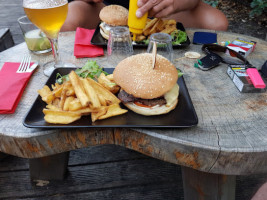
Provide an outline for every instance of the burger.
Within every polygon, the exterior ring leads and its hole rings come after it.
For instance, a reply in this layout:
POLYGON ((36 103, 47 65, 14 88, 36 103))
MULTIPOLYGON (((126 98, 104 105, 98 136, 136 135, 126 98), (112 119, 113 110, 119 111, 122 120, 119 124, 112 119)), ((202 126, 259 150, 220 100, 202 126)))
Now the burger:
POLYGON ((113 73, 114 80, 121 88, 118 97, 127 108, 139 114, 148 116, 153 115, 159 115, 167 113, 174 109, 178 103, 179 87, 177 83, 178 77, 178 73, 176 68, 169 60, 164 57, 160 55, 156 55, 156 62, 154 68, 152 66, 152 53, 143 53, 141 54, 134 55, 123 60, 117 65, 113 73))
POLYGON ((109 36, 109 32, 112 27, 117 26, 126 26, 128 21, 128 10, 125 8, 119 5, 110 5, 101 9, 99 16, 102 22, 100 24, 100 33, 102 36, 103 37, 108 40, 109 36))

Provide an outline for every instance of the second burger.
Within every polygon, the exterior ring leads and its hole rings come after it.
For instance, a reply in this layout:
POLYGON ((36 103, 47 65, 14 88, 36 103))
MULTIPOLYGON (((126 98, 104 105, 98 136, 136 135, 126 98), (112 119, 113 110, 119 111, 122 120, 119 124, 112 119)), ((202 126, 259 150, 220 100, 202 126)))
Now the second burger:
POLYGON ((117 5, 110 5, 105 7, 100 11, 99 16, 102 22, 100 24, 100 33, 102 36, 104 38, 108 40, 109 36, 109 32, 113 26, 127 26, 128 18, 128 10, 125 8, 121 6, 117 5))

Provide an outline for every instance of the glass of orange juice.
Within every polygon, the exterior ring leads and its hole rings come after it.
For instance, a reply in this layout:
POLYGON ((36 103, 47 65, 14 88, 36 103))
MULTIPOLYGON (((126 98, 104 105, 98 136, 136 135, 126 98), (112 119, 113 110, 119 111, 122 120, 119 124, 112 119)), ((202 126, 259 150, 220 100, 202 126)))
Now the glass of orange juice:
POLYGON ((48 76, 52 73, 55 68, 61 67, 65 67, 74 66, 71 64, 63 63, 60 59, 58 49, 58 34, 60 30, 66 19, 68 11, 68 1, 66 0, 23 0, 23 5, 25 13, 32 23, 36 25, 40 30, 42 30, 50 41, 54 58, 54 63, 48 63, 44 65, 44 74, 48 76))

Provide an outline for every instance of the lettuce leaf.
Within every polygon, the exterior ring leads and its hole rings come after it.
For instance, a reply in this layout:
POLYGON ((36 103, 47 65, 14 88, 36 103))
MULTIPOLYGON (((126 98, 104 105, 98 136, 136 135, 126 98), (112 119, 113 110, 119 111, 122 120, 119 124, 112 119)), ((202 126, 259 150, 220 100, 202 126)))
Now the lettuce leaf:
MULTIPOLYGON (((79 77, 86 78, 90 78, 95 79, 95 78, 100 76, 101 73, 105 73, 103 74, 107 75, 109 74, 102 69, 96 62, 97 61, 89 60, 88 60, 82 68, 77 68, 75 71, 75 72, 79 77)), ((68 75, 66 75, 62 76, 61 74, 57 73, 56 78, 57 83, 62 84, 64 82, 69 80, 68 75)))

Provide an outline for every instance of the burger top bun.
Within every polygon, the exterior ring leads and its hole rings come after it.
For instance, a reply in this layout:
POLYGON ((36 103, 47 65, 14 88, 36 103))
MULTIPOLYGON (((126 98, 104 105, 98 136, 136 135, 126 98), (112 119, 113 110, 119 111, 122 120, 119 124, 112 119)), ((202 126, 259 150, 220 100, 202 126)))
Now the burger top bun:
POLYGON ((153 99, 161 96, 173 88, 176 83, 178 79, 178 75, 177 70, 173 64, 167 59, 161 55, 157 55, 154 70, 152 67, 152 53, 143 53, 141 54, 134 55, 123 60, 117 65, 113 73, 114 81, 124 90, 135 97, 145 99, 153 99))
POLYGON ((99 14, 100 19, 106 23, 106 24, 114 26, 123 26, 127 25, 128 19, 128 10, 125 8, 121 6, 117 5, 111 5, 107 6, 104 6, 106 7, 102 8, 99 14))

